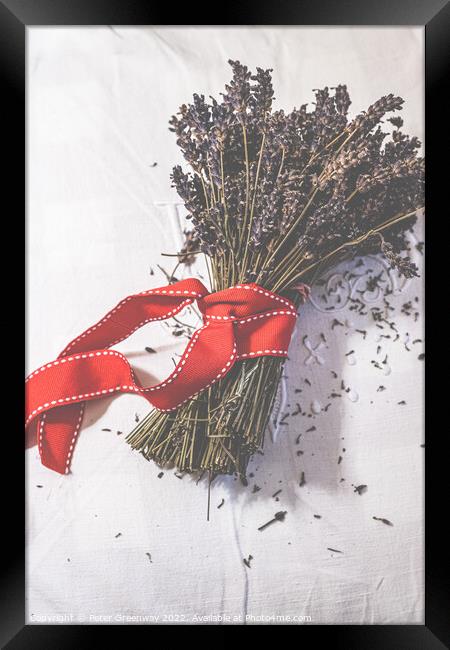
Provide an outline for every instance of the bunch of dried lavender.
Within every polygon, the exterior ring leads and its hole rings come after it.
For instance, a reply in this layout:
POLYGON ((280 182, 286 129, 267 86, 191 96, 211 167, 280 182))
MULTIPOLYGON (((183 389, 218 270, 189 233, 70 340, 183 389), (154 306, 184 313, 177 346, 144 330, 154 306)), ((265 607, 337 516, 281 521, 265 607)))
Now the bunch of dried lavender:
MULTIPOLYGON (((184 105, 169 122, 191 171, 185 173, 179 165, 173 169, 172 180, 186 207, 193 229, 193 237, 206 255, 213 292, 241 282, 256 282, 299 303, 300 298, 293 288, 300 282, 309 284, 345 257, 381 251, 403 276, 416 275, 416 268, 402 252, 409 250, 405 233, 415 223, 417 211, 423 206, 424 160, 417 155, 421 142, 402 133, 403 121, 397 116, 384 119, 386 115, 402 108, 403 100, 389 93, 352 120, 347 119, 350 100, 346 85, 316 90, 313 110, 304 105, 288 114, 282 110, 272 111, 273 93, 271 71, 258 68, 255 75, 238 61, 229 61, 234 76, 219 101, 212 98, 209 104, 203 95, 194 94, 192 104, 184 105), (381 128, 390 121, 390 133, 381 128)), ((162 464, 172 463, 182 471, 209 471, 211 475, 236 472, 244 477, 249 458, 256 450, 261 449, 283 366, 283 358, 264 357, 237 363, 227 376, 171 413, 151 412, 128 437, 128 442, 146 457, 162 464)))

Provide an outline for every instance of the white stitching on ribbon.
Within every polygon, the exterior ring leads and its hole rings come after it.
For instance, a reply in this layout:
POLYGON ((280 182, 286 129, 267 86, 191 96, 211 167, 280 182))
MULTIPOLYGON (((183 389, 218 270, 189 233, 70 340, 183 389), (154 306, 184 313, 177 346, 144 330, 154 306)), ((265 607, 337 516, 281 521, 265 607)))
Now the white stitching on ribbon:
MULTIPOLYGON (((127 302, 135 297, 134 295, 126 298, 122 301, 111 311, 96 324, 88 329, 66 346, 62 354, 68 353, 72 347, 74 347, 76 343, 94 331, 107 320, 127 302)), ((168 318, 182 310, 184 306, 191 303, 193 298, 201 298, 203 294, 185 291, 161 291, 151 290, 137 295, 145 295, 153 293, 160 294, 174 293, 183 294, 191 293, 193 297, 181 302, 179 306, 167 313, 163 318, 168 318)), ((127 338, 138 329, 148 322, 162 320, 162 318, 156 318, 150 317, 140 323, 131 331, 109 344, 111 346, 127 338)))
POLYGON ((71 442, 69 448, 66 463, 65 474, 69 473, 69 468, 71 460, 73 453, 75 442, 81 427, 81 424, 85 408, 84 403, 80 403, 80 413, 71 442))
POLYGON ((158 408, 157 410, 164 412, 169 412, 175 410, 180 406, 208 388, 218 381, 229 369, 233 362, 237 357, 237 351, 234 345, 231 355, 225 365, 215 378, 211 382, 200 389, 178 404, 174 407, 166 409, 158 408))
POLYGON ((296 309, 293 303, 286 299, 282 298, 276 294, 272 293, 272 292, 255 287, 248 285, 237 285, 229 289, 242 289, 251 290, 257 293, 263 294, 264 296, 273 298, 273 299, 283 303, 288 306, 292 309, 296 309))
MULTIPOLYGON (((114 393, 118 391, 129 391, 141 394, 160 390, 175 380, 183 368, 202 331, 208 326, 211 320, 232 320, 238 325, 245 324, 268 316, 284 315, 297 317, 294 304, 271 292, 248 285, 237 285, 229 289, 242 289, 251 290, 278 301, 288 306, 293 311, 279 310, 271 311, 249 317, 222 316, 204 315, 208 322, 196 331, 175 369, 169 377, 158 385, 146 388, 132 385, 122 385, 112 388, 94 392, 71 396, 46 403, 34 409, 26 421, 26 426, 35 415, 50 406, 114 393)), ((115 313, 126 303, 135 297, 154 294, 166 295, 185 294, 189 297, 164 316, 165 319, 180 311, 195 298, 204 298, 203 294, 183 290, 149 290, 129 297, 123 300, 95 325, 88 329, 66 346, 62 354, 66 353, 79 341, 95 330, 115 313)), ((225 374, 236 359, 265 355, 286 356, 288 350, 260 350, 238 355, 234 344, 231 356, 217 375, 211 382, 172 408, 166 409, 157 409, 164 412, 173 411, 199 393, 208 388, 220 379, 225 374)), ((109 350, 93 352, 88 352, 60 358, 37 369, 26 378, 26 382, 37 374, 56 365, 96 356, 116 356, 121 357, 130 369, 132 381, 136 382, 134 372, 125 357, 120 352, 109 350)), ((85 406, 81 403, 80 414, 69 448, 66 464, 66 473, 68 473, 75 442, 80 429, 85 406)), ((151 317, 141 322, 131 331, 109 344, 111 346, 126 338, 148 322, 162 320, 162 318, 151 317)), ((39 452, 42 457, 42 450, 45 413, 43 413, 39 426, 39 452)))
POLYGON ((279 311, 270 311, 250 317, 245 317, 241 318, 234 316, 221 316, 205 315, 206 319, 225 320, 232 320, 238 323, 244 323, 249 322, 270 316, 281 315, 292 315, 296 317, 297 313, 294 311, 277 310, 279 311))
POLYGON ((92 353, 82 353, 69 357, 65 357, 58 359, 53 362, 44 365, 39 368, 33 372, 26 378, 25 383, 29 381, 33 376, 50 368, 64 363, 96 356, 123 356, 122 354, 116 351, 105 350, 100 352, 92 353))

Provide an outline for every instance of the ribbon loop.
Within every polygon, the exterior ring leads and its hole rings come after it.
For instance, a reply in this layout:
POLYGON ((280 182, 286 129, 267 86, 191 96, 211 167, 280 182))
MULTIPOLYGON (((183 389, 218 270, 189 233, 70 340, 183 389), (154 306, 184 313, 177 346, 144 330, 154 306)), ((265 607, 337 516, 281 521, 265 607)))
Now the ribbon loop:
POLYGON ((173 410, 227 374, 237 360, 260 356, 286 356, 296 317, 296 310, 293 303, 255 284, 244 284, 210 294, 198 279, 186 279, 170 285, 127 297, 97 323, 70 342, 56 360, 37 369, 26 380, 26 427, 32 427, 37 436, 42 464, 60 473, 68 473, 75 441, 81 424, 85 402, 118 393, 136 393, 146 398, 155 408, 165 411, 173 410), (126 338, 148 322, 170 318, 196 300, 205 322, 192 336, 178 364, 169 377, 155 386, 142 387, 124 355, 117 351, 108 349, 126 338))

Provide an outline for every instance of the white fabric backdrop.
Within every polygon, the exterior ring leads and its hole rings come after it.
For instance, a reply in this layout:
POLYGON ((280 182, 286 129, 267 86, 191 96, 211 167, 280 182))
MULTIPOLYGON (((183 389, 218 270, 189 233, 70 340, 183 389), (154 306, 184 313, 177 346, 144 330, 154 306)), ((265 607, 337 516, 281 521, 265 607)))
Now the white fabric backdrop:
MULTIPOLYGON (((62 477, 40 465, 36 446, 27 451, 27 616, 29 622, 146 622, 198 621, 198 617, 223 616, 238 624, 248 617, 310 617, 311 623, 423 623, 423 458, 421 345, 411 341, 422 337, 422 321, 401 313, 400 305, 419 296, 414 308, 421 312, 422 280, 399 282, 395 274, 385 277, 392 289, 400 340, 381 339, 370 315, 356 315, 349 310, 348 296, 359 295, 370 305, 384 306, 378 293, 356 294, 361 285, 344 284, 342 299, 328 312, 319 296, 302 310, 283 383, 281 410, 293 410, 297 399, 312 417, 292 417, 268 438, 264 456, 257 456, 247 489, 230 478, 212 484, 212 521, 206 522, 206 486, 165 472, 132 451, 122 438, 149 409, 145 400, 131 395, 88 405, 69 476, 62 477), (260 532, 256 529, 278 510, 288 510, 286 520, 260 532), (340 387, 341 377, 352 390, 336 400, 328 397, 340 387), (379 370, 370 362, 387 354, 389 361, 379 370), (367 484, 365 494, 356 494, 352 485, 367 484), (393 526, 373 520, 373 516, 388 518, 393 526), (300 472, 305 471, 306 485, 299 487, 300 472), (330 329, 335 317, 344 325, 330 329), (250 570, 242 561, 252 554, 250 570), (270 495, 282 488, 278 502, 270 495), (365 340, 357 330, 368 330, 365 340), (262 489, 253 494, 255 481, 262 489)), ((237 58, 251 67, 272 67, 277 107, 288 109, 313 99, 312 88, 348 83, 355 114, 388 91, 405 97, 405 131, 423 137, 423 30, 418 28, 239 28, 51 28, 28 29, 28 240, 27 343, 28 371, 55 357, 68 342, 128 294, 166 283, 156 264, 169 265, 159 253, 179 250, 184 216, 168 178, 172 166, 181 160, 167 120, 195 92, 217 95, 230 77, 227 58, 237 58)), ((172 367, 171 355, 181 347, 162 325, 147 326, 119 345, 146 382, 162 379, 172 367), (157 356, 143 351, 149 345, 158 349, 157 356)), ((381 269, 379 260, 369 260, 364 268, 381 269)))

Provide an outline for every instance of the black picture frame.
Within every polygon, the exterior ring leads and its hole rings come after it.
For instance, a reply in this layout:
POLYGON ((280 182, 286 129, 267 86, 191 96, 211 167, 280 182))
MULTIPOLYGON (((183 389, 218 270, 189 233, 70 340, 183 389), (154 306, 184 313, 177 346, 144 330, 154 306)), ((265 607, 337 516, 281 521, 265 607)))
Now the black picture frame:
MULTIPOLYGON (((3 516, 2 551, 3 577, 1 588, 0 641, 2 646, 14 650, 21 648, 87 648, 104 642, 108 626, 65 626, 25 625, 25 567, 23 525, 24 499, 23 428, 23 374, 15 350, 22 349, 21 309, 23 303, 18 283, 22 265, 18 251, 24 236, 23 204, 19 198, 24 194, 25 118, 25 59, 27 27, 40 25, 180 25, 185 18, 187 25, 200 25, 213 14, 196 3, 198 18, 193 12, 193 6, 157 6, 131 0, 0 0, 0 67, 2 74, 3 135, 7 142, 4 157, 8 165, 2 192, 4 212, 3 230, 5 246, 3 251, 14 253, 4 275, 4 290, 10 291, 3 303, 7 316, 0 320, 12 356, 3 374, 7 379, 3 403, 3 438, 6 445, 2 458, 3 516), (17 345, 9 344, 12 332, 18 338, 17 345)), ((448 104, 443 101, 448 73, 450 30, 450 4, 445 0, 386 0, 306 1, 280 0, 275 3, 262 0, 257 4, 229 2, 219 24, 236 25, 412 25, 425 27, 426 141, 426 198, 428 218, 448 220, 445 210, 448 181, 448 163, 440 162, 439 155, 447 135, 448 104)), ((428 360, 426 366, 426 425, 428 434, 426 456, 426 614, 425 625, 325 626, 302 626, 299 641, 310 640, 321 643, 329 635, 335 648, 431 650, 450 646, 447 537, 446 533, 448 456, 446 450, 449 426, 437 426, 430 421, 446 413, 444 397, 440 402, 438 386, 428 360)), ((428 356, 441 358, 444 308, 440 305, 432 311, 429 298, 426 311, 428 356)), ((440 256, 438 249, 444 231, 438 226, 439 235, 427 232, 427 294, 437 281, 436 260, 449 258, 444 249, 440 256)), ((129 626, 114 626, 113 631, 116 643, 131 631, 129 626)), ((134 633, 138 628, 146 633, 145 626, 132 626, 134 633)))

